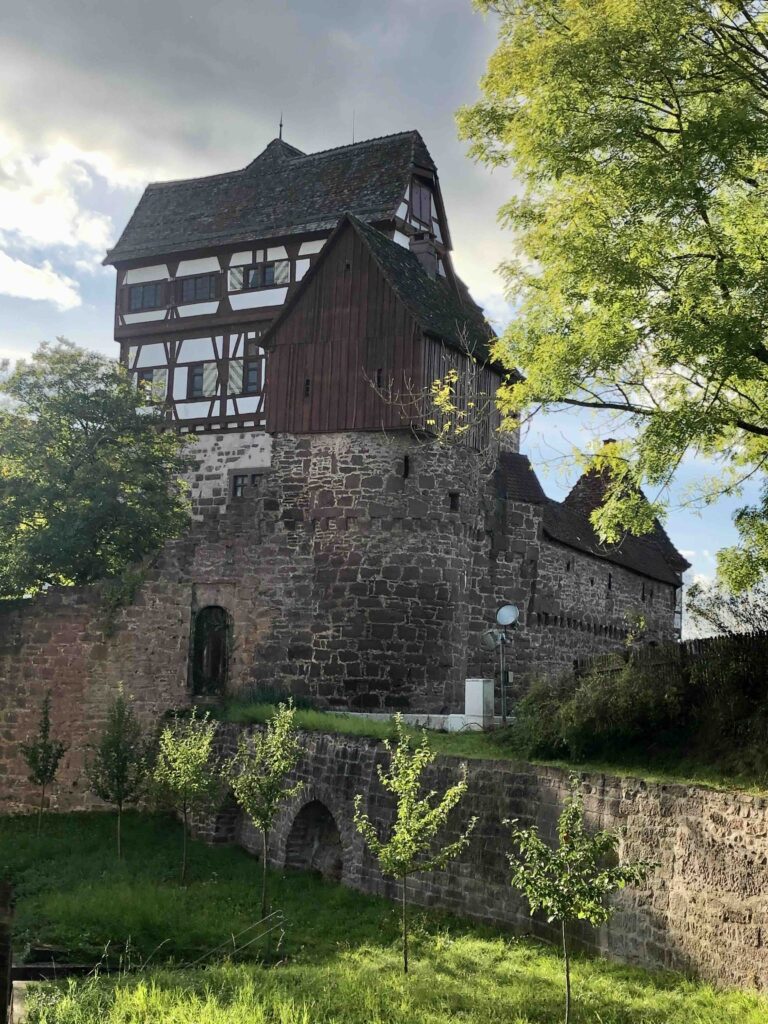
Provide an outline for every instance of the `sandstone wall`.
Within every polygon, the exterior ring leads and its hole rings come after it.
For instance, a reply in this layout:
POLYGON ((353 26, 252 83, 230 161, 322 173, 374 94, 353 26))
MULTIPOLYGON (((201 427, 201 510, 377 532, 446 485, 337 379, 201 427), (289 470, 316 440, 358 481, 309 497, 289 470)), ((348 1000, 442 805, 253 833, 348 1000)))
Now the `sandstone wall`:
POLYGON ((321 706, 354 710, 462 712, 466 677, 493 676, 497 659, 481 642, 500 604, 514 601, 522 614, 507 654, 518 692, 531 677, 570 667, 576 658, 622 646, 629 620, 636 611, 647 615, 651 637, 670 634, 672 588, 658 585, 653 604, 641 601, 642 579, 636 574, 548 541, 542 530, 542 507, 500 493, 494 464, 474 450, 421 444, 408 433, 368 433, 262 437, 255 448, 251 434, 211 435, 201 439, 192 485, 197 516, 187 536, 167 545, 134 594, 109 606, 103 587, 49 592, 34 600, 0 605, 0 808, 26 806, 31 798, 19 746, 33 731, 44 691, 52 690, 54 725, 71 746, 59 782, 50 797, 58 807, 81 806, 83 750, 100 730, 106 709, 121 682, 149 724, 165 711, 194 700, 190 667, 195 617, 201 609, 214 605, 226 610, 231 624, 226 694, 258 687, 309 695, 321 706), (243 497, 234 497, 230 484, 233 470, 248 476, 243 497))
MULTIPOLYGON (((653 784, 636 779, 582 774, 587 816, 593 828, 626 828, 620 849, 621 859, 647 859, 659 864, 642 889, 626 890, 616 897, 618 909, 612 921, 598 930, 581 928, 576 936, 583 948, 640 965, 689 971, 726 985, 768 987, 768 800, 751 795, 716 792, 693 786, 653 784)), ((569 787, 566 774, 556 769, 494 761, 469 761, 469 791, 444 837, 450 841, 472 813, 480 817, 467 852, 443 871, 413 877, 408 883, 409 898, 418 905, 441 908, 558 942, 557 929, 529 916, 526 903, 509 887, 509 829, 501 824, 506 817, 538 825, 544 838, 553 839, 555 824, 569 787)), ((383 831, 392 823, 394 810, 390 796, 380 787, 375 768, 389 757, 377 742, 338 736, 305 734, 306 755, 296 774, 304 783, 303 792, 284 809, 271 841, 270 858, 275 866, 323 867, 339 856, 342 882, 352 887, 394 898, 398 893, 392 880, 383 878, 353 825, 354 795, 363 793, 367 812, 383 831), (338 828, 338 848, 331 848, 327 827, 312 834, 313 817, 304 810, 311 804, 328 808, 338 828), (300 857, 293 841, 300 824, 303 848, 300 857)), ((207 826, 208 837, 236 841, 256 854, 261 850, 260 836, 229 807, 207 826)), ((443 756, 427 771, 426 786, 440 790, 456 781, 460 760, 443 756)), ((221 738, 222 750, 233 749, 237 729, 227 726, 221 738)))

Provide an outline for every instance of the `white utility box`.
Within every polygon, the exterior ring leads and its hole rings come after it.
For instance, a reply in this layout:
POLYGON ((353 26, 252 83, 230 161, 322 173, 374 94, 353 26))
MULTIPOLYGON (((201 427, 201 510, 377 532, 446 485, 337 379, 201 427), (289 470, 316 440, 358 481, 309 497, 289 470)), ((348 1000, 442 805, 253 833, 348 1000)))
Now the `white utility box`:
POLYGON ((465 717, 468 725, 483 728, 492 728, 494 724, 494 700, 495 680, 491 678, 470 678, 465 680, 465 717))

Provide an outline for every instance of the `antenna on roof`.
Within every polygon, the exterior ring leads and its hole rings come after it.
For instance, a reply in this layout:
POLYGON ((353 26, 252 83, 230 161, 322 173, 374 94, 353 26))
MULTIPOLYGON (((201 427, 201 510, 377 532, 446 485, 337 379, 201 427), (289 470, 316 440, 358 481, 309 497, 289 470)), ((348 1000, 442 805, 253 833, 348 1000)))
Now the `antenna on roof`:
POLYGON ((279 129, 279 139, 282 140, 283 128, 283 117, 282 110, 280 114, 279 129))
POLYGON ((353 107, 352 116, 352 142, 354 145, 355 139, 355 110, 353 107))

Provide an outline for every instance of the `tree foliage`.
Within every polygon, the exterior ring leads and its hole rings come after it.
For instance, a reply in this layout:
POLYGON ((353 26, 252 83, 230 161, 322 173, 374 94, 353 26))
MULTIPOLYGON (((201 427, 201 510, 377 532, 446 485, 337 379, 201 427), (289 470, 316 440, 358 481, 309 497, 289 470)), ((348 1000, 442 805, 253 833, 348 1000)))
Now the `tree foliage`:
POLYGON ((686 591, 686 612, 698 635, 734 635, 757 632, 768 629, 768 585, 765 581, 751 589, 734 594, 713 583, 695 582, 686 591))
POLYGON ((29 781, 34 785, 40 787, 40 798, 38 812, 38 836, 40 833, 46 788, 53 783, 61 760, 67 748, 66 744, 51 738, 51 723, 50 719, 51 695, 49 690, 44 696, 41 706, 37 735, 28 742, 21 744, 21 752, 29 770, 29 781))
POLYGON ((556 921, 561 924, 566 984, 566 1024, 570 1021, 570 966, 567 930, 568 924, 581 919, 595 925, 609 920, 615 908, 605 901, 612 894, 628 885, 640 884, 654 865, 647 862, 620 865, 608 863, 615 855, 621 837, 614 831, 600 831, 591 836, 585 828, 583 801, 577 777, 570 779, 571 791, 559 819, 557 829, 558 845, 553 849, 541 839, 535 826, 527 829, 513 828, 512 839, 519 851, 509 857, 512 868, 511 884, 522 891, 528 900, 532 912, 542 911, 549 922, 556 921))
POLYGON ((183 454, 184 442, 173 430, 164 429, 161 415, 117 363, 60 339, 56 344, 43 344, 28 362, 22 362, 0 382, 0 393, 8 399, 0 411, 0 531, 4 540, 0 555, 0 598, 31 594, 50 584, 86 584, 104 577, 116 577, 130 564, 159 549, 165 540, 181 533, 188 520, 187 501, 178 479, 187 464, 183 454))
POLYGON ((108 712, 106 726, 91 758, 87 763, 86 770, 92 792, 101 799, 117 807, 117 858, 122 856, 122 814, 124 806, 139 799, 144 789, 149 769, 149 746, 144 737, 141 725, 121 687, 108 712))
POLYGON ((460 779, 439 797, 436 791, 422 792, 424 770, 435 760, 436 754, 430 749, 425 731, 418 745, 413 749, 402 716, 398 714, 394 720, 396 738, 394 748, 387 739, 383 743, 391 755, 389 771, 377 764, 378 777, 384 789, 393 794, 396 800, 396 817, 388 839, 380 839, 376 828, 362 808, 363 798, 360 794, 355 799, 355 824, 384 873, 400 879, 402 888, 402 928, 404 973, 408 972, 407 878, 414 873, 441 869, 466 847, 477 819, 473 816, 457 839, 442 847, 435 847, 436 838, 445 825, 450 814, 468 790, 466 765, 462 766, 460 779))
POLYGON ((181 875, 181 884, 185 884, 187 867, 187 837, 190 813, 207 807, 214 801, 219 791, 219 777, 213 762, 213 746, 217 724, 210 721, 207 712, 200 718, 194 708, 187 719, 175 714, 172 722, 164 727, 160 735, 158 752, 153 771, 153 779, 160 796, 173 806, 182 816, 183 828, 181 875))
POLYGON ((753 585, 768 568, 768 316, 765 241, 768 234, 768 8, 765 0, 711 3, 707 0, 476 0, 477 8, 500 16, 499 42, 482 82, 483 100, 459 113, 460 130, 476 158, 493 166, 512 165, 522 190, 501 209, 501 222, 514 230, 517 255, 501 268, 520 313, 495 348, 498 359, 525 372, 524 380, 510 379, 499 394, 505 414, 538 407, 577 406, 613 413, 636 438, 601 449, 594 466, 611 471, 612 483, 606 503, 592 518, 603 539, 617 541, 625 528, 644 533, 665 507, 660 499, 645 505, 636 490, 643 482, 662 492, 684 456, 692 451, 719 461, 717 478, 706 483, 701 498, 710 500, 753 473, 762 483, 761 501, 736 514, 740 544, 719 554, 720 574, 735 589, 753 585))
POLYGON ((302 783, 289 783, 288 777, 300 760, 302 749, 298 738, 293 703, 280 703, 262 731, 255 732, 250 736, 240 734, 236 753, 225 764, 221 773, 231 788, 238 804, 262 833, 262 884, 261 913, 264 918, 267 913, 267 867, 268 839, 281 803, 297 794, 302 789, 302 783))

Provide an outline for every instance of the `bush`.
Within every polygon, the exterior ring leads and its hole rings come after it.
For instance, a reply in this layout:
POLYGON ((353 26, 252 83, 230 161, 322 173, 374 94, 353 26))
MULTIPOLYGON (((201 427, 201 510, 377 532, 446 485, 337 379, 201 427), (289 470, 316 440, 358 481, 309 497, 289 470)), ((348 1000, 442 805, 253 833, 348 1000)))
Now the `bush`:
POLYGON ((583 673, 574 673, 552 681, 536 681, 518 707, 512 742, 523 756, 563 759, 578 762, 588 758, 613 760, 676 757, 695 757, 706 765, 717 766, 761 780, 768 775, 768 681, 765 666, 768 662, 768 634, 763 633, 641 648, 633 651, 594 658, 583 673))

